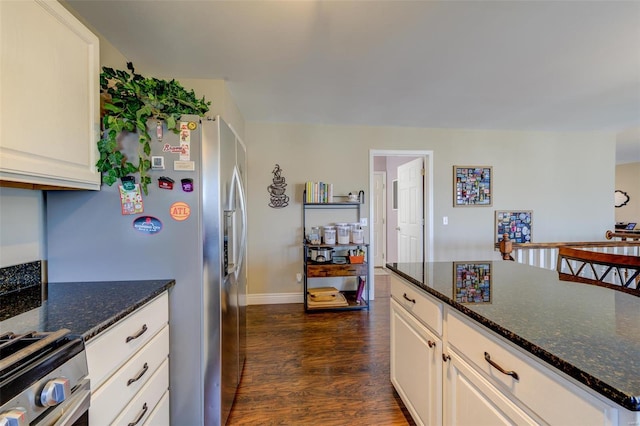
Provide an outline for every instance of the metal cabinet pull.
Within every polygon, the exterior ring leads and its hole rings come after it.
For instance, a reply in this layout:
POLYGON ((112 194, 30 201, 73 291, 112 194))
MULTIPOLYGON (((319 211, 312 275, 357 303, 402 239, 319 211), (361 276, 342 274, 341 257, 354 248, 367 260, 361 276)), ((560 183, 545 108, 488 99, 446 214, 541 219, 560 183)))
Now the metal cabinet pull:
POLYGON ((484 352, 484 357, 487 362, 492 366, 502 373, 506 375, 512 376, 514 379, 519 381, 519 375, 514 371, 508 371, 504 369, 496 363, 495 362, 491 360, 490 355, 488 352, 484 352))
POLYGON ((130 342, 130 341, 138 338, 147 331, 147 325, 145 324, 143 324, 142 328, 137 333, 132 336, 128 336, 126 339, 126 343, 130 342))
POLYGON ((446 354, 443 353, 442 356, 443 361, 446 362, 450 360, 451 359, 450 355, 446 354))
POLYGON ((147 363, 145 362, 144 366, 143 367, 140 371, 135 377, 128 380, 127 382, 127 386, 128 386, 137 381, 147 372, 149 368, 147 363))
POLYGON ((405 292, 403 295, 403 297, 404 299, 414 304, 416 303, 416 300, 414 299, 409 298, 405 292))
POLYGON ((436 346, 436 343, 430 340, 428 340, 428 343, 427 341, 429 348, 432 348, 436 346))
POLYGON ((128 426, 134 426, 138 424, 142 419, 145 415, 148 409, 147 403, 145 402, 140 413, 139 413, 134 422, 132 422, 128 423, 128 426))

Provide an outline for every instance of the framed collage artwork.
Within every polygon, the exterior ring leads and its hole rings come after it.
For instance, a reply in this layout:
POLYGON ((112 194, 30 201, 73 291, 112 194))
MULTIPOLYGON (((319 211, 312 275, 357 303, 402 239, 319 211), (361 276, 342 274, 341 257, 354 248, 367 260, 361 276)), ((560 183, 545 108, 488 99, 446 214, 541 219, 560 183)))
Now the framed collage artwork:
POLYGON ((454 262, 454 281, 453 285, 454 293, 454 300, 459 303, 466 304, 487 304, 491 303, 491 262, 454 262))
POLYGON ((453 177, 455 190, 454 192, 453 207, 484 206, 492 206, 492 167, 488 166, 453 166, 453 177))
POLYGON ((525 243, 532 242, 532 210, 522 210, 518 211, 495 211, 495 243, 499 243, 503 238, 503 234, 507 233, 511 241, 515 243, 525 243))

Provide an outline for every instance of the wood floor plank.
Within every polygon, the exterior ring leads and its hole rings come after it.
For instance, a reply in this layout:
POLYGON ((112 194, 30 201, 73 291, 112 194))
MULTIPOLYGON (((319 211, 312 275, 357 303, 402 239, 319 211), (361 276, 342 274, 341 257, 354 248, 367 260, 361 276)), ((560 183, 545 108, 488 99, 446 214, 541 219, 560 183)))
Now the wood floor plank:
POLYGON ((325 426, 360 425, 410 425, 414 424, 390 382, 389 371, 389 278, 384 276, 376 276, 376 298, 369 311, 321 312, 305 313, 302 304, 267 305, 252 305, 247 307, 247 356, 242 379, 227 425, 321 425, 325 426))

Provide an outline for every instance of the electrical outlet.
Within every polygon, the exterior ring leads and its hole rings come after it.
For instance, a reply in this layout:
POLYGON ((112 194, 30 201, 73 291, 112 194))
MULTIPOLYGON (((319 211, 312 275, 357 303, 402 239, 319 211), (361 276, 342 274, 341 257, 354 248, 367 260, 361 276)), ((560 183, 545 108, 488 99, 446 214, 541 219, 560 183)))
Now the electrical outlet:
POLYGON ((366 218, 361 218, 360 221, 360 225, 363 226, 367 226, 368 222, 368 219, 366 218))
POLYGON ((299 284, 302 280, 302 274, 300 273, 296 273, 296 279, 299 284))

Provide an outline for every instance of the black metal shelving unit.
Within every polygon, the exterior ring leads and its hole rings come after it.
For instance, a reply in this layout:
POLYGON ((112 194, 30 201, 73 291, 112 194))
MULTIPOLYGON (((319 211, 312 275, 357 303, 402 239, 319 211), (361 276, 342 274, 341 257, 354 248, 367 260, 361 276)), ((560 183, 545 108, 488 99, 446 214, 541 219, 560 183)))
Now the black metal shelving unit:
MULTIPOLYGON (((361 202, 342 201, 322 203, 308 203, 303 201, 302 213, 303 233, 304 299, 304 307, 306 312, 327 311, 362 310, 369 310, 369 299, 370 295, 369 288, 369 244, 365 242, 361 243, 335 244, 311 244, 306 240, 307 222, 307 215, 309 210, 326 209, 350 209, 355 211, 358 223, 360 222, 361 202), (342 290, 349 306, 332 306, 312 307, 308 306, 308 279, 355 277, 356 285, 355 290, 342 290), (332 257, 332 261, 319 263, 311 261, 310 250, 319 247, 331 247, 335 252, 342 253, 347 252, 351 249, 359 249, 364 251, 364 263, 350 263, 347 256, 347 263, 334 263, 337 258, 344 258, 344 255, 332 257), (357 300, 358 285, 363 278, 364 282, 361 297, 357 300)), ((334 199, 347 199, 347 196, 335 196, 334 199)), ((306 200, 306 190, 303 195, 303 200, 306 200)))

